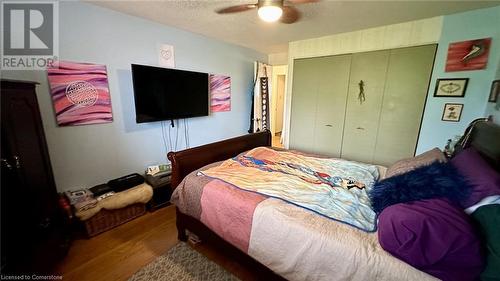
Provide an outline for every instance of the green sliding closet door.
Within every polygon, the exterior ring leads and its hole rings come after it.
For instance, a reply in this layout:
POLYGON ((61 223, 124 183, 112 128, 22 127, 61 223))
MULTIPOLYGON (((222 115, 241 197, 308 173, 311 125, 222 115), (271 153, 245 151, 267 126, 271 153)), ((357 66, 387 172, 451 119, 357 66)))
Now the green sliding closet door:
POLYGON ((374 161, 378 164, 389 165, 400 159, 413 156, 418 138, 420 126, 434 60, 436 45, 423 46, 391 50, 389 66, 387 72, 387 76, 378 133, 375 150, 374 161))
POLYGON ((315 115, 317 99, 317 91, 320 83, 319 78, 319 73, 315 65, 318 61, 317 57, 312 59, 307 59, 295 60, 293 69, 294 73, 293 78, 293 89, 290 127, 289 146, 291 148, 309 152, 313 152, 314 147, 314 131, 315 115))
POLYGON ((320 76, 321 82, 318 88, 316 112, 315 131, 314 141, 315 153, 329 156, 340 157, 341 153, 345 114, 345 105, 347 99, 349 76, 351 61, 352 56, 348 55, 339 56, 325 57, 317 66, 320 72, 320 76))
POLYGON ((343 130, 351 60, 351 55, 335 56, 296 60, 294 64, 294 72, 290 137, 290 148, 331 156, 340 156, 342 141, 343 130))
POLYGON ((413 156, 417 141, 436 49, 436 45, 423 46, 335 56, 322 57, 294 60, 293 76, 290 140, 290 148, 352 160, 385 165, 389 165, 401 159, 413 156), (363 84, 364 98, 360 95, 360 86, 361 80, 363 84))
POLYGON ((383 51, 360 53, 354 54, 352 58, 348 97, 341 157, 345 159, 372 163, 373 161, 378 130, 387 71, 389 60, 390 50, 383 51), (364 91, 364 97, 361 91, 361 86, 364 91))

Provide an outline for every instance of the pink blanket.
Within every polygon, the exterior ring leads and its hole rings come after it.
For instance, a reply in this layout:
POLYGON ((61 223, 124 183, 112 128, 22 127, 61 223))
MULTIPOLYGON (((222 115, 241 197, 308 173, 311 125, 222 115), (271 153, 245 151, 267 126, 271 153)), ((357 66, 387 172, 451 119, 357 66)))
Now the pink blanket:
POLYGON ((244 252, 248 252, 249 243, 252 225, 253 214, 257 205, 266 198, 259 194, 242 191, 228 184, 218 180, 211 180, 204 188, 201 198, 201 204, 202 208, 201 221, 207 226, 226 240, 244 252))

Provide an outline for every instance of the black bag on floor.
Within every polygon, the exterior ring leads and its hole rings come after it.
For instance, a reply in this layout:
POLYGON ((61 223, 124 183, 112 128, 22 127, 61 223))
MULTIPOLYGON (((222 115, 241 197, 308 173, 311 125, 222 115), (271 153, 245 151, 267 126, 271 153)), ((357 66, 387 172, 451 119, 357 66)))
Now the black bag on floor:
POLYGON ((145 182, 144 177, 137 173, 132 174, 128 175, 115 179, 111 180, 106 184, 115 192, 120 192, 131 188, 141 184, 145 182))

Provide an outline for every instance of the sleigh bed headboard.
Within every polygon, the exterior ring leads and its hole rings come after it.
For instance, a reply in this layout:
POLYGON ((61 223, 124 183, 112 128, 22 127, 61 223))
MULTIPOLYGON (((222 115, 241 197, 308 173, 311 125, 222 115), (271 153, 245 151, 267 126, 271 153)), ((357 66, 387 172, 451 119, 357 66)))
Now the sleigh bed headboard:
POLYGON ((271 134, 268 130, 262 132, 249 134, 242 136, 204 145, 176 152, 169 152, 167 156, 172 165, 171 186, 175 189, 186 175, 193 171, 211 163, 228 159, 237 155, 242 152, 261 146, 271 146, 271 134))
POLYGON ((471 147, 475 148, 490 165, 498 171, 500 171, 500 126, 490 121, 480 121, 471 126, 471 130, 468 134, 466 134, 463 146, 464 148, 471 147))

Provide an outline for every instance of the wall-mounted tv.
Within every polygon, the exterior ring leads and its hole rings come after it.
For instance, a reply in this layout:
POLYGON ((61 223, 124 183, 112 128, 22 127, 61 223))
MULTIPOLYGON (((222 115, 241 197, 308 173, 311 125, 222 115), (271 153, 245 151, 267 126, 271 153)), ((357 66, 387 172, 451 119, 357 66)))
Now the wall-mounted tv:
POLYGON ((209 110, 209 75, 205 73, 163 68, 143 65, 132 64, 132 73, 134 94, 136 115, 136 122, 139 123, 187 118, 201 116, 208 116, 209 110))

